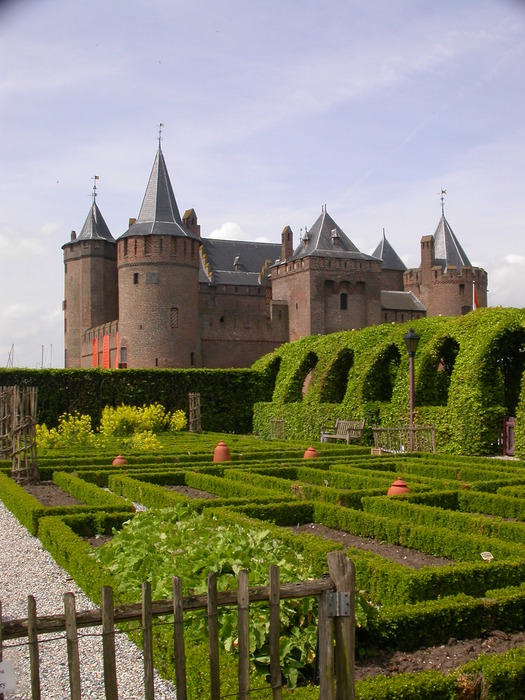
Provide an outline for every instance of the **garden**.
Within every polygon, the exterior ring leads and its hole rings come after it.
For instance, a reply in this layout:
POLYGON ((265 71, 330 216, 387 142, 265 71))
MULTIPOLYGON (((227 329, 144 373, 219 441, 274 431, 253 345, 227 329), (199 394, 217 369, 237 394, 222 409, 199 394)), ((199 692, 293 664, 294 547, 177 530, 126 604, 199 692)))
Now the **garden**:
MULTIPOLYGON (((408 363, 401 338, 408 328, 385 326, 307 339, 281 347, 248 370, 222 372, 222 379, 210 370, 175 371, 70 372, 71 386, 60 380, 60 372, 12 371, 0 383, 40 383, 38 440, 39 484, 25 487, 11 479, 9 461, 0 462, 0 499, 96 603, 103 585, 112 585, 118 604, 139 602, 142 580, 150 581, 154 599, 170 598, 172 575, 181 577, 184 596, 205 593, 207 573, 216 572, 219 591, 235 588, 239 570, 248 570, 250 586, 266 585, 269 565, 279 564, 282 583, 320 578, 327 573, 326 554, 342 549, 354 564, 356 575, 356 699, 497 698, 523 700, 525 681, 525 468, 520 418, 524 407, 522 378, 525 359, 525 315, 520 310, 481 310, 460 319, 424 319, 413 324, 421 339, 416 358, 416 421, 436 424, 437 453, 371 454, 371 426, 407 423, 408 363), (338 418, 366 419, 364 445, 319 443, 319 427, 338 418), (506 414, 516 416, 515 459, 499 459, 501 423, 506 414), (203 433, 187 432, 187 391, 201 392, 203 433), (400 476, 411 490, 394 498, 386 492, 400 476), (231 458, 220 463, 212 460, 219 441, 227 443, 231 458), (271 419, 283 420, 285 439, 271 439, 271 419), (316 457, 304 459, 307 447, 315 447, 316 457), (118 454, 126 463, 113 464, 118 454)), ((280 602, 281 664, 286 691, 297 697, 319 697, 316 681, 317 605, 314 598, 280 602)), ((273 697, 269 682, 267 604, 250 606, 250 670, 258 697, 273 697)), ((196 611, 186 621, 185 636, 193 651, 187 663, 190 698, 208 694, 206 618, 196 611)), ((234 611, 219 614, 222 694, 234 692, 237 635, 234 611)), ((154 628, 156 668, 166 677, 173 677, 173 647, 163 624, 154 628)))

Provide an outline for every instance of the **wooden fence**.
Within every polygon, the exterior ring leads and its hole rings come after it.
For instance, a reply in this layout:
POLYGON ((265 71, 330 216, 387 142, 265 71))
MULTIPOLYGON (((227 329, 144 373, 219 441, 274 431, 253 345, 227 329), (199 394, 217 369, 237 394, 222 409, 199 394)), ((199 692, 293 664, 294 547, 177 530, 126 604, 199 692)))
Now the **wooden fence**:
POLYGON ((113 607, 113 589, 103 586, 101 608, 76 612, 74 594, 64 594, 64 614, 37 617, 35 597, 28 597, 28 618, 2 621, 0 641, 0 661, 8 640, 27 637, 29 647, 31 700, 41 700, 39 635, 65 631, 67 649, 71 700, 81 700, 80 662, 77 629, 89 627, 102 627, 105 700, 118 700, 115 646, 115 623, 141 620, 144 661, 144 700, 154 700, 153 647, 152 618, 163 615, 173 615, 173 637, 175 657, 175 680, 177 700, 187 700, 185 647, 184 642, 184 611, 207 609, 210 677, 210 700, 220 700, 218 609, 225 606, 237 606, 238 615, 238 699, 250 700, 249 667, 249 606, 251 602, 268 601, 271 692, 273 700, 280 700, 282 696, 282 680, 279 657, 279 600, 318 596, 318 645, 319 697, 325 700, 354 700, 355 658, 355 570, 353 564, 342 551, 327 554, 329 578, 280 585, 278 566, 270 566, 268 587, 248 588, 248 572, 239 571, 237 591, 217 592, 216 573, 208 575, 207 595, 182 597, 181 579, 173 577, 173 598, 152 602, 150 582, 142 584, 142 603, 113 607))
POLYGON ((374 449, 379 452, 396 453, 403 453, 412 451, 417 452, 436 452, 435 429, 433 425, 427 426, 415 426, 411 428, 409 426, 389 427, 383 427, 379 428, 374 425, 372 429, 374 438, 374 449))

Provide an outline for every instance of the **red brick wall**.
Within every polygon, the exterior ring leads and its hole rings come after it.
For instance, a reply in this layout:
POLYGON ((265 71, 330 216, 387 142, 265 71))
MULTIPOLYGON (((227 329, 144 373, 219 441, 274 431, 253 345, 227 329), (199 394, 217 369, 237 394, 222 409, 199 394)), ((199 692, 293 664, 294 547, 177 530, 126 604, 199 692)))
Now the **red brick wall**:
POLYGON ((199 242, 193 239, 164 236, 147 236, 122 238, 118 243, 119 304, 119 346, 126 349, 127 368, 150 367, 200 367, 202 363, 199 332, 198 297, 199 242))

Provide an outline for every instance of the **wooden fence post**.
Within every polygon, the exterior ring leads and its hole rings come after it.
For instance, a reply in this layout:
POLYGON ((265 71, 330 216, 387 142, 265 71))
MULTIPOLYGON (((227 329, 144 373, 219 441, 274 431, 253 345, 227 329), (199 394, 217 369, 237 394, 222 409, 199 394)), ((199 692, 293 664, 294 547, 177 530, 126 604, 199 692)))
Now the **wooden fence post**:
POLYGON ((105 694, 106 700, 118 700, 118 692, 116 667, 115 646, 114 610, 113 601, 113 591, 111 587, 107 586, 103 586, 101 590, 102 637, 103 657, 103 665, 105 694))
POLYGON ((211 700, 220 700, 220 675, 219 652, 218 610, 217 600, 217 576, 216 572, 212 572, 208 575, 207 584, 207 610, 208 632, 209 658, 210 680, 210 696, 211 700))
POLYGON ((334 700, 334 685, 335 681, 334 674, 334 646, 333 642, 334 632, 333 618, 328 616, 328 591, 323 591, 318 598, 318 656, 319 678, 319 697, 325 700, 334 700))
POLYGON ((36 602, 34 597, 31 594, 28 598, 28 638, 30 666, 30 674, 31 696, 32 700, 40 700, 41 694, 39 671, 39 653, 37 631, 37 625, 36 602))
POLYGON ((339 611, 334 615, 335 623, 336 651, 335 655, 336 665, 336 700, 354 700, 355 696, 355 566, 342 551, 335 551, 327 554, 328 565, 330 576, 335 585, 336 593, 331 595, 347 594, 349 598, 349 614, 341 615, 339 611))
POLYGON ((65 593, 63 597, 64 605, 66 634, 69 675, 71 695, 71 700, 80 700, 81 696, 80 669, 78 641, 75 606, 75 598, 73 593, 65 593))
POLYGON ((153 660, 152 618, 151 582, 145 580, 142 584, 142 629, 143 643, 144 665, 144 678, 145 700, 154 700, 153 660))
POLYGON ((248 572, 244 570, 240 570, 238 576, 238 650, 239 664, 238 669, 239 689, 238 700, 249 700, 249 601, 248 572))
POLYGON ((186 666, 185 661, 185 650, 183 620, 183 600, 181 579, 175 575, 172 579, 173 610, 174 618, 174 656, 176 692, 177 700, 187 700, 186 666))
POLYGON ((275 565, 271 565, 269 569, 269 641, 270 663, 270 672, 273 700, 281 700, 282 694, 281 690, 282 686, 282 678, 280 664, 280 652, 279 648, 280 632, 280 584, 279 567, 275 565))

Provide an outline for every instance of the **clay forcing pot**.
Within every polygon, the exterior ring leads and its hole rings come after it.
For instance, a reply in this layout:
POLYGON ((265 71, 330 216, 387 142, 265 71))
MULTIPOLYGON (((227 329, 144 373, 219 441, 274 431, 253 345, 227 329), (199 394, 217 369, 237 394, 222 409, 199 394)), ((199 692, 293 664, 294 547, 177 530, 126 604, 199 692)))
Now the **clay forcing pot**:
POLYGON ((399 478, 393 482, 387 492, 387 495, 390 496, 400 495, 411 492, 410 488, 409 488, 404 480, 399 478))
POLYGON ((313 446, 309 446, 305 452, 304 455, 304 459, 306 459, 318 457, 318 453, 313 446))
POLYGON ((213 456, 213 462, 222 462, 231 460, 231 455, 228 446, 221 440, 215 448, 213 456))
POLYGON ((112 461, 112 465, 115 466, 125 465, 127 464, 127 460, 120 454, 115 457, 116 458, 112 461))

